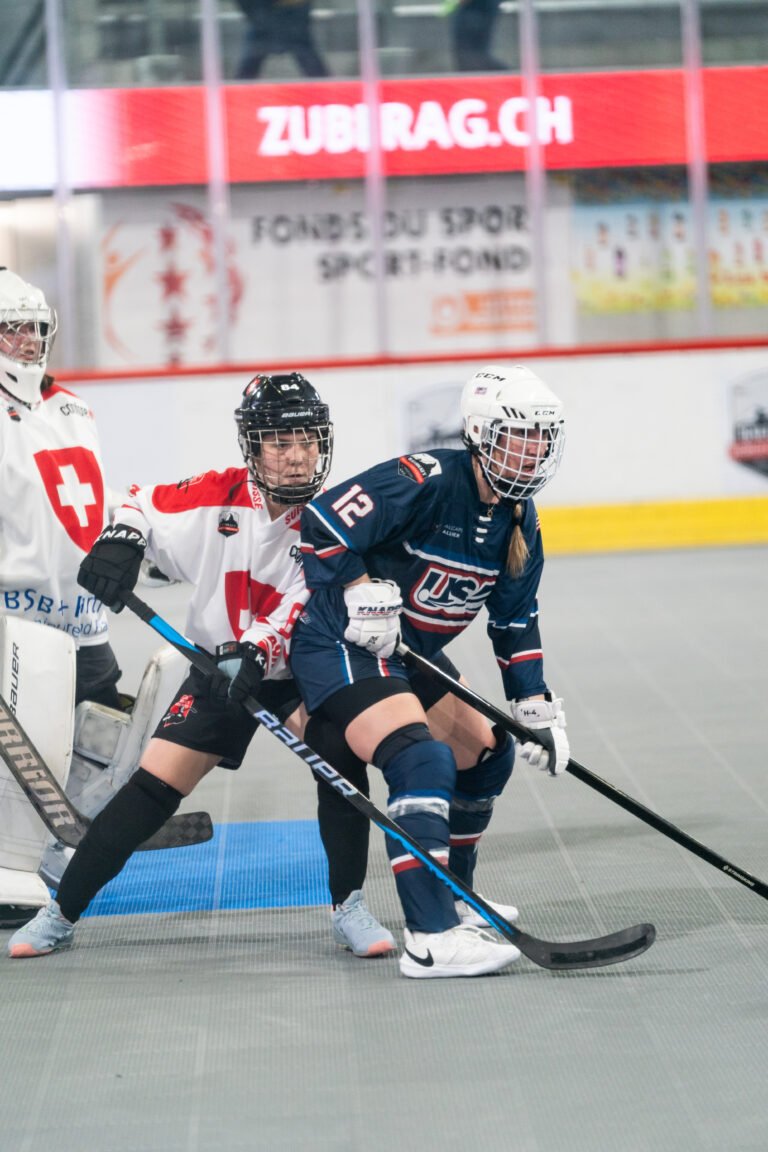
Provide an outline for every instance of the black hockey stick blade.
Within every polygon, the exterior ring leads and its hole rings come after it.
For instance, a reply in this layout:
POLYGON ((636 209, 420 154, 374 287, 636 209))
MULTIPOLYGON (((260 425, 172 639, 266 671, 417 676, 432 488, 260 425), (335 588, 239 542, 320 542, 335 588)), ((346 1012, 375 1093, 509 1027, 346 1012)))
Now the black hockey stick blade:
POLYGON ((199 845, 210 841, 214 834, 213 824, 209 813, 202 811, 177 813, 170 817, 153 836, 138 846, 138 851, 147 851, 162 850, 199 845))
MULTIPOLYGON (((310 767, 315 775, 330 785, 386 834, 399 842, 431 872, 485 919, 488 924, 513 943, 533 962, 546 969, 567 970, 605 966, 631 959, 648 949, 655 939, 655 930, 652 924, 640 924, 596 939, 570 942, 552 942, 541 940, 517 928, 502 917, 482 898, 436 859, 400 826, 386 815, 298 737, 285 727, 276 716, 253 700, 247 700, 244 706, 249 713, 310 767)), ((169 643, 188 658, 193 665, 209 675, 218 670, 213 658, 174 629, 134 594, 123 596, 125 604, 169 643)))
MULTIPOLYGON (((46 827, 66 848, 77 848, 91 822, 75 808, 4 699, 0 695, 0 757, 46 827)), ((214 836, 210 816, 205 812, 175 814, 149 839, 139 846, 139 850, 155 850, 187 846, 208 841, 214 836)))
MULTIPOLYGON (((568 762, 566 771, 614 803, 765 899, 768 899, 768 885, 742 868, 733 864, 658 814, 571 758, 568 762)), ((532 741, 542 744, 540 735, 515 721, 512 717, 429 661, 400 643, 398 653, 407 665, 444 684, 451 692, 522 742, 532 741)))

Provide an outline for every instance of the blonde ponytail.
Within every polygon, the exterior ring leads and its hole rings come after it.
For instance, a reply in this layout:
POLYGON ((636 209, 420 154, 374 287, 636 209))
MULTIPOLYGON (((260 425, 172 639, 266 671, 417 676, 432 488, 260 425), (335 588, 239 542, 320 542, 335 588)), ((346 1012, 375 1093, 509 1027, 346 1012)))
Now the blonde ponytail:
POLYGON ((515 579, 521 575, 529 556, 529 550, 522 531, 523 507, 521 503, 517 501, 514 511, 514 517, 515 525, 509 541, 506 566, 508 574, 515 579))

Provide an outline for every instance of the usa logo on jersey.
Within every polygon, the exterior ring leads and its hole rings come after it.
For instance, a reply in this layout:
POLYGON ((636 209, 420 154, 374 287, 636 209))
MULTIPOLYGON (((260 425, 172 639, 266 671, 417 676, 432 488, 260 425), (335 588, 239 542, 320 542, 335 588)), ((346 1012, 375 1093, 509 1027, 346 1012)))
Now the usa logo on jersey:
MULTIPOLYGON (((440 627, 438 618, 442 618, 444 627, 462 627, 477 614, 490 593, 495 583, 495 577, 475 573, 451 571, 431 564, 413 588, 410 599, 415 608, 433 618, 433 627, 440 627)), ((425 625, 426 618, 407 612, 417 624, 425 625)))

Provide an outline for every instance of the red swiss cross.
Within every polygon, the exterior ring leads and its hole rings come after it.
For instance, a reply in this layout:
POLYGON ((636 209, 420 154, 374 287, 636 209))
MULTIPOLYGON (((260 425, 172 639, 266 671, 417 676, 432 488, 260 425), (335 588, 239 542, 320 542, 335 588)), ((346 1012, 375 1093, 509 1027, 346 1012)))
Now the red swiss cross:
POLYGON ((228 617, 234 636, 239 640, 243 633, 250 625, 253 618, 267 616, 281 603, 281 595, 274 586, 255 581, 247 571, 230 571, 225 574, 224 586, 228 617))
POLYGON ((71 540, 86 553, 102 529, 104 521, 104 485, 100 466, 93 452, 82 446, 37 452, 34 457, 52 508, 71 540))

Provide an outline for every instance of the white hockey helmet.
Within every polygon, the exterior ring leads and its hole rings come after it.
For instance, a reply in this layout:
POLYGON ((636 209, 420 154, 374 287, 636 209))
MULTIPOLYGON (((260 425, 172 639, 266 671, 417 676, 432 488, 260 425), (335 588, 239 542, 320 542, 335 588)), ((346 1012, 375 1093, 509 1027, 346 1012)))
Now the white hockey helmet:
POLYGON ((463 427, 462 440, 478 460, 484 477, 494 493, 504 501, 515 501, 533 496, 553 477, 560 463, 565 435, 562 403, 535 373, 523 365, 504 367, 490 365, 476 372, 463 388, 461 400, 463 427))
POLYGON ((27 283, 5 267, 0 267, 0 387, 27 406, 34 407, 41 401, 41 388, 57 326, 56 312, 47 303, 41 290, 27 283))

